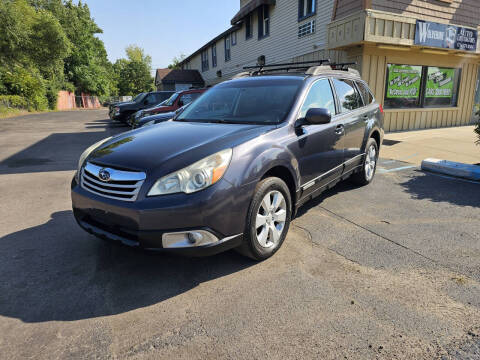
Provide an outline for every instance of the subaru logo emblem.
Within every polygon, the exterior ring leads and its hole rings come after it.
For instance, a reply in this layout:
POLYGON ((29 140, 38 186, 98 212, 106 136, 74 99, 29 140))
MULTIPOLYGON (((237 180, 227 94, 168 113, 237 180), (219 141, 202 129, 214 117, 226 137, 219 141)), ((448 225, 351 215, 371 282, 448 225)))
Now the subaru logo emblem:
POLYGON ((107 182, 110 180, 110 174, 107 170, 103 169, 101 169, 98 174, 98 176, 102 181, 107 182))

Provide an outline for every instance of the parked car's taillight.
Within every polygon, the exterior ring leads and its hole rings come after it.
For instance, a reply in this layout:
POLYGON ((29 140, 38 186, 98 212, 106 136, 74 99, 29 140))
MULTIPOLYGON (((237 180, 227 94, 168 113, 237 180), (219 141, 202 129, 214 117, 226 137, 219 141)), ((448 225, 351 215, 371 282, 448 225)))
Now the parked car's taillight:
POLYGON ((380 103, 379 108, 381 113, 384 114, 384 110, 382 105, 380 103))

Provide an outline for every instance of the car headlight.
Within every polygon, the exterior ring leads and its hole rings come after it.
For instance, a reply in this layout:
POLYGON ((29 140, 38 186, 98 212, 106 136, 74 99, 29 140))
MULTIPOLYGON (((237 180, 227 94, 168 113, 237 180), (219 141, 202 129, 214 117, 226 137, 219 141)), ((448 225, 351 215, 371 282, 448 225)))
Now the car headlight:
POLYGON ((119 115, 120 113, 120 108, 118 107, 114 107, 114 113, 115 115, 119 115))
POLYGON ((154 125, 155 124, 155 120, 151 120, 153 121, 150 121, 142 125, 143 127, 148 126, 154 125))
POLYGON ((202 190, 218 182, 223 176, 230 162, 232 155, 232 149, 230 148, 207 157, 185 168, 161 178, 153 185, 147 196, 156 196, 183 192, 188 194, 202 190))
POLYGON ((79 177, 83 164, 88 156, 98 147, 102 145, 104 143, 110 140, 113 137, 109 137, 107 138, 99 141, 87 148, 81 155, 79 159, 77 167, 77 171, 75 175, 75 178, 78 184, 79 181, 79 177))

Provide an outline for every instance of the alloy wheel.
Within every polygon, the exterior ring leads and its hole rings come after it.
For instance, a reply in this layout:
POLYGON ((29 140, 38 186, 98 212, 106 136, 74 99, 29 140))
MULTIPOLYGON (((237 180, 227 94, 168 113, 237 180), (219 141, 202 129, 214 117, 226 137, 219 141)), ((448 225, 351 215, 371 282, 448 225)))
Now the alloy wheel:
POLYGON ((287 207, 285 199, 281 192, 275 190, 267 193, 263 199, 257 213, 255 225, 257 242, 264 248, 271 248, 278 245, 285 227, 287 215, 287 207))
POLYGON ((374 145, 371 145, 367 152, 366 156, 365 165, 365 172, 366 180, 369 181, 373 178, 375 170, 377 158, 376 157, 376 149, 374 145))

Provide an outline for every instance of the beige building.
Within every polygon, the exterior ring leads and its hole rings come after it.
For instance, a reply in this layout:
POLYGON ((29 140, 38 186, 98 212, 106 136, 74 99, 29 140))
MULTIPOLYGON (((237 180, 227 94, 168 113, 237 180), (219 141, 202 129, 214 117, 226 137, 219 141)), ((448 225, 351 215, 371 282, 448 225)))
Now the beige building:
POLYGON ((385 107, 385 130, 390 131, 464 125, 474 121, 474 110, 480 106, 479 81, 480 48, 478 34, 480 19, 480 5, 478 0, 240 0, 240 10, 231 20, 232 27, 213 39, 183 61, 182 68, 199 70, 207 84, 214 84, 228 79, 242 71, 244 66, 255 65, 259 56, 264 55, 268 64, 290 61, 305 61, 329 58, 333 61, 355 61, 364 79, 368 81, 377 99, 385 107))

